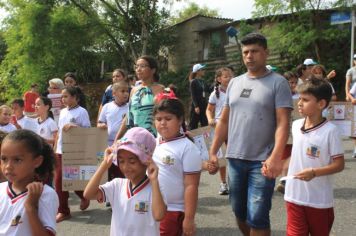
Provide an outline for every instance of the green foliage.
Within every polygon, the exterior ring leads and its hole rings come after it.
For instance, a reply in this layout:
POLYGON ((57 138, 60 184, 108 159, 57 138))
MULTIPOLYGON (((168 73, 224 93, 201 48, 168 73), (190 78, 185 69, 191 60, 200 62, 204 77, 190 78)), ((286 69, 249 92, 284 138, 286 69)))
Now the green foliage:
POLYGON ((172 16, 170 20, 172 25, 173 25, 180 22, 192 17, 198 14, 205 15, 203 16, 219 17, 220 15, 218 10, 216 9, 211 9, 208 7, 204 5, 202 7, 197 4, 193 2, 190 2, 188 6, 178 12, 173 16, 172 16))

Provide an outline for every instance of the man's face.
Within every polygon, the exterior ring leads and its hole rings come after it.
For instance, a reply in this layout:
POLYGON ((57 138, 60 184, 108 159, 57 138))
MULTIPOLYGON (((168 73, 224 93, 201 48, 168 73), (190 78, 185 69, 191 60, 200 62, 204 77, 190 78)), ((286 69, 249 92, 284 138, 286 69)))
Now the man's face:
POLYGON ((243 61, 248 71, 252 72, 256 72, 262 69, 265 69, 267 57, 268 57, 268 50, 257 44, 251 44, 249 45, 243 45, 242 48, 243 61))

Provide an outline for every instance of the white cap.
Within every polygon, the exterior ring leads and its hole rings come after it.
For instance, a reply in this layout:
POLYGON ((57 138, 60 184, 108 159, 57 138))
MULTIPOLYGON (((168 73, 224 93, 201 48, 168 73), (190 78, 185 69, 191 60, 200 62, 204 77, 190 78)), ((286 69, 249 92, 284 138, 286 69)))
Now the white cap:
POLYGON ((353 58, 356 59, 356 54, 355 55, 354 53, 353 58))
POLYGON ((304 65, 308 66, 312 65, 316 65, 317 64, 313 59, 309 58, 307 59, 305 59, 303 63, 304 65))
POLYGON ((204 68, 205 68, 206 65, 199 64, 195 64, 193 67, 192 72, 195 73, 200 70, 204 68))

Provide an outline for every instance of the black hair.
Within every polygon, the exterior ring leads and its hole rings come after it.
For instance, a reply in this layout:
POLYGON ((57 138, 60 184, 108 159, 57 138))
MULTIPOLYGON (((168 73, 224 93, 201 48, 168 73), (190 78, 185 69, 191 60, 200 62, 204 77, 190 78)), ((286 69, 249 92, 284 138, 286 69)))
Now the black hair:
POLYGON ((265 49, 267 49, 267 40, 263 35, 259 33, 253 32, 254 33, 250 33, 245 36, 240 40, 240 44, 243 46, 254 44, 256 44, 264 48, 265 49))
POLYGON ((80 88, 81 87, 75 86, 67 86, 62 90, 64 90, 70 94, 72 96, 76 97, 77 101, 78 101, 78 105, 86 109, 86 99, 84 94, 80 88))
POLYGON ((303 75, 303 71, 306 70, 306 65, 302 64, 299 64, 296 68, 296 73, 298 77, 301 77, 303 75))
POLYGON ((316 64, 318 65, 314 65, 311 70, 311 73, 314 74, 315 74, 316 70, 320 69, 322 73, 323 78, 325 79, 327 78, 327 74, 326 70, 324 66, 320 64, 316 64))
POLYGON ((32 154, 34 158, 40 156, 44 157, 41 165, 35 169, 38 179, 39 180, 43 181, 47 179, 53 179, 53 173, 55 165, 55 155, 53 150, 51 146, 41 137, 32 131, 24 129, 20 129, 14 131, 10 133, 4 138, 3 143, 8 140, 16 142, 22 142, 27 150, 32 154))
POLYGON ((172 83, 168 85, 168 88, 173 91, 177 98, 178 96, 179 98, 178 94, 178 87, 172 83))
POLYGON ((75 73, 71 72, 67 72, 64 76, 64 79, 68 77, 69 77, 76 81, 76 77, 75 73))
POLYGON ((153 77, 154 82, 158 82, 160 78, 159 76, 158 69, 158 64, 155 58, 151 56, 147 55, 144 55, 140 57, 139 56, 138 60, 141 59, 145 60, 148 64, 151 69, 155 69, 154 78, 153 77))
POLYGON ((54 119, 54 116, 51 110, 52 106, 52 102, 50 98, 49 100, 49 98, 44 96, 40 96, 39 98, 43 103, 44 105, 49 106, 48 113, 48 117, 52 117, 50 118, 54 119))
POLYGON ((288 71, 284 73, 283 76, 284 77, 288 80, 286 81, 288 81, 293 78, 294 78, 298 79, 297 75, 293 72, 292 71, 288 71))
MULTIPOLYGON (((185 123, 185 115, 184 106, 182 102, 178 99, 162 99, 159 103, 154 106, 153 111, 153 116, 154 116, 159 112, 166 112, 175 115, 178 119, 182 120, 182 127, 184 132, 188 131, 185 123)), ((192 141, 193 141, 189 136, 187 137, 192 141)))
POLYGON ((20 98, 16 98, 18 99, 14 99, 11 103, 13 105, 14 104, 18 104, 22 109, 24 106, 24 100, 20 98))
POLYGON ((218 68, 215 73, 215 86, 214 84, 215 89, 215 93, 217 98, 219 99, 220 97, 220 92, 219 87, 221 83, 216 79, 219 77, 221 77, 224 71, 228 71, 232 72, 230 68, 228 67, 220 67, 222 68, 218 68))
POLYGON ((297 88, 297 92, 300 94, 310 94, 316 98, 319 101, 323 99, 326 101, 326 106, 327 108, 332 97, 332 90, 331 86, 326 80, 317 78, 313 75, 310 75, 303 84, 298 85, 297 88))

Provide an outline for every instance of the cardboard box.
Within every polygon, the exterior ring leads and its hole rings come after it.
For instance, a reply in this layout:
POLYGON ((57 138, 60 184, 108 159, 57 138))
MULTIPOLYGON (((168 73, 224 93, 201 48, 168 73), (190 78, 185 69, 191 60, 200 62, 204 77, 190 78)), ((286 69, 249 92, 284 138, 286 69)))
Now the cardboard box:
MULTIPOLYGON (((84 190, 89 180, 94 174, 104 157, 104 152, 107 147, 107 139, 108 137, 107 130, 96 128, 83 128, 80 127, 76 128, 72 128, 67 132, 63 132, 63 144, 62 167, 62 187, 64 191, 79 190, 84 190)), ((105 173, 100 183, 105 183, 107 180, 107 173, 105 173)))

